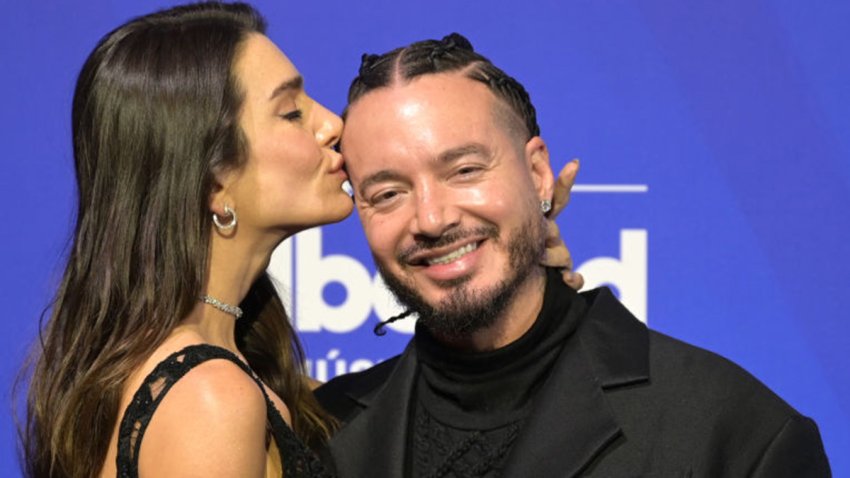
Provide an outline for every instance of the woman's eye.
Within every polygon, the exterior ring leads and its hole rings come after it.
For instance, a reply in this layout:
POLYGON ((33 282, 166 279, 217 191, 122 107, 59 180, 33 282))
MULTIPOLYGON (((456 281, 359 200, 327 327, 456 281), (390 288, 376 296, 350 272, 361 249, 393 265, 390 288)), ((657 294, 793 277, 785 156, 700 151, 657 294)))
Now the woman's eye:
POLYGON ((302 110, 298 109, 292 111, 288 113, 279 115, 282 119, 289 121, 295 122, 299 121, 303 118, 303 114, 302 110))

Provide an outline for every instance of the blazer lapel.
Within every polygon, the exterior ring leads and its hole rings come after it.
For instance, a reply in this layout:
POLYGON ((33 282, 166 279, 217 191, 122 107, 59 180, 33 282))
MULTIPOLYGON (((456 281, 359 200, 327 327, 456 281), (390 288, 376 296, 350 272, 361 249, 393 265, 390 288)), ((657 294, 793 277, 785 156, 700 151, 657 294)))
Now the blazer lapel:
POLYGON ((592 302, 585 321, 585 325, 580 331, 580 340, 596 376, 604 389, 646 381, 650 378, 649 361, 649 332, 645 325, 633 316, 613 295, 608 288, 600 288, 583 295, 592 302))
POLYGON ((570 477, 578 475, 602 449, 617 438, 620 433, 620 428, 606 402, 601 387, 592 375, 584 358, 579 341, 573 337, 566 343, 559 361, 535 402, 534 410, 511 452, 508 465, 504 473, 504 477, 570 477))
POLYGON ((414 348, 409 344, 385 385, 372 394, 362 397, 355 397, 366 408, 334 436, 330 443, 330 449, 340 478, 349 477, 396 478, 404 476, 404 458, 407 446, 407 430, 410 413, 410 397, 413 392, 417 367, 414 348))
POLYGON ((646 328, 630 315, 606 288, 582 295, 575 301, 570 313, 586 313, 581 326, 567 341, 546 383, 535 400, 534 409, 512 450, 504 474, 506 478, 539 476, 552 477, 576 477, 591 464, 593 460, 622 435, 622 431, 605 397, 606 388, 648 379, 648 337, 646 328), (584 308, 584 298, 592 302, 589 308, 584 308))

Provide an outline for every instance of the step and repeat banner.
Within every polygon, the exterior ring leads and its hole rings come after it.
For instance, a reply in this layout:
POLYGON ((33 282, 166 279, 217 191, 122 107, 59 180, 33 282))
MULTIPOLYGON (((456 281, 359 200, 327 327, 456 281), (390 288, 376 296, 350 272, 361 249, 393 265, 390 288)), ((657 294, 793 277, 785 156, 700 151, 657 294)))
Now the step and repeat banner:
MULTIPOLYGON (((363 52, 377 53, 423 38, 439 38, 455 30, 466 35, 477 49, 522 82, 530 92, 557 171, 573 156, 582 161, 571 204, 557 220, 589 288, 607 284, 652 328, 726 356, 746 368, 819 425, 836 476, 850 476, 850 377, 847 354, 850 344, 850 133, 850 3, 790 1, 521 1, 383 0, 300 2, 255 1, 270 23, 269 35, 300 69, 310 95, 339 113, 363 52)), ((0 415, 0 476, 18 476, 12 386, 60 276, 73 220, 75 199, 70 136, 70 103, 77 72, 99 37, 130 17, 175 4, 167 1, 93 1, 11 2, 0 16, 1 44, 2 138, 0 284, 4 318, 0 323, 0 388, 5 412, 0 415)), ((397 308, 377 274, 357 217, 341 223, 303 232, 277 249, 270 266, 308 353, 308 371, 319 380, 365 369, 402 351, 414 324, 407 319, 391 325, 383 338, 371 333, 376 321, 393 315, 397 308)))

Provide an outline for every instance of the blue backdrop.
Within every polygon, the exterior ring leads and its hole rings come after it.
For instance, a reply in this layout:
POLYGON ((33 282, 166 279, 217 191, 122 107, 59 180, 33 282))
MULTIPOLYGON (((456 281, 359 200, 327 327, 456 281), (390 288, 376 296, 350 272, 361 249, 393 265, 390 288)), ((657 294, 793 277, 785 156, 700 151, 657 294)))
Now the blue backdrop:
MULTIPOLYGON (((578 188, 559 223, 589 284, 610 283, 632 310, 658 330, 719 353, 741 364, 819 425, 836 476, 850 476, 850 378, 845 357, 850 345, 850 326, 847 321, 850 254, 850 134, 850 3, 841 1, 634 1, 548 0, 461 2, 451 0, 286 2, 268 0, 255 3, 270 21, 270 35, 304 73, 309 93, 335 111, 343 109, 345 92, 364 52, 380 52, 411 41, 458 31, 530 89, 557 171, 571 156, 583 159, 578 188)), ((70 147, 70 104, 75 78, 85 57, 102 35, 130 17, 172 4, 166 1, 9 2, 0 17, 3 39, 0 45, 3 165, 0 177, 0 292, 4 317, 0 325, 0 387, 4 412, 0 414, 0 476, 18 476, 9 390, 58 279, 72 221, 74 197, 70 147)), ((272 267, 308 350, 311 372, 323 380, 397 354, 409 338, 404 324, 381 339, 370 334, 376 319, 392 310, 380 287, 356 216, 340 224, 304 233, 277 251, 272 267)))

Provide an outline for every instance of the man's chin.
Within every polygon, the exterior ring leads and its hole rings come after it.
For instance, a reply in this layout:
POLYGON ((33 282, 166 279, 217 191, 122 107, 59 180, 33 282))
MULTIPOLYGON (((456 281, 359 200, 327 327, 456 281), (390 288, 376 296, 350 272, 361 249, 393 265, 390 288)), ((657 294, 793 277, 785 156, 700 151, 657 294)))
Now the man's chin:
POLYGON ((481 288, 475 282, 476 276, 472 273, 468 273, 449 279, 435 279, 426 277, 416 281, 415 282, 421 286, 415 288, 425 295, 428 296, 426 300, 432 305, 438 304, 460 287, 481 288))
POLYGON ((473 282, 483 282, 487 275, 498 275, 499 270, 491 266, 488 271, 478 267, 452 267, 453 264, 440 265, 411 267, 400 267, 400 277, 404 277, 409 286, 413 287, 420 292, 431 291, 438 295, 451 290, 456 287, 465 286, 473 282))
POLYGON ((514 295, 515 289, 510 283, 502 282, 490 287, 485 288, 475 287, 455 287, 451 293, 444 294, 439 301, 428 301, 428 307, 420 307, 419 322, 433 334, 445 338, 464 339, 479 331, 487 328, 495 324, 503 314, 514 295))
POLYGON ((465 276, 438 284, 433 281, 421 282, 415 280, 408 283, 395 276, 383 274, 386 284, 403 305, 416 312, 419 317, 418 322, 436 336, 445 338, 462 339, 493 325, 501 316, 513 296, 517 283, 508 280, 496 281, 490 280, 485 284, 478 284, 473 275, 465 276))

